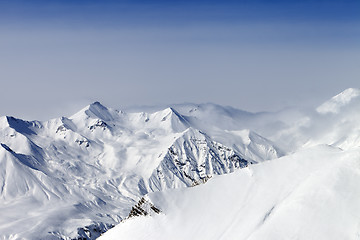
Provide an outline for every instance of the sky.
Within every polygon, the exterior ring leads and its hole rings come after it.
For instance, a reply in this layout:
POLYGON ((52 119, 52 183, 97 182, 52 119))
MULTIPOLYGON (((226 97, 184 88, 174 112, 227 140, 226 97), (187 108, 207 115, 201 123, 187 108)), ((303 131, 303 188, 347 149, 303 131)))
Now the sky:
POLYGON ((196 0, 192 1, 141 1, 79 0, 75 1, 37 0, 0 0, 0 115, 10 115, 30 120, 43 120, 63 116, 69 116, 95 100, 113 108, 122 109, 132 106, 173 104, 186 102, 201 103, 212 102, 254 112, 263 111, 277 111, 290 106, 314 107, 347 88, 360 86, 360 1, 320 1, 267 0, 211 1, 196 0))

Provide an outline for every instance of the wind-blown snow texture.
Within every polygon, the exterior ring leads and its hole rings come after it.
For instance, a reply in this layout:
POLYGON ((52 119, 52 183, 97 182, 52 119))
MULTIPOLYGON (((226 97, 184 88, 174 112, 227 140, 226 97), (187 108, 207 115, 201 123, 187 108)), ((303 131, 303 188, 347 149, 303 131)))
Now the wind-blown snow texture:
POLYGON ((0 126, 0 239, 67 239, 81 237, 93 239, 124 219, 122 223, 107 232, 101 239, 201 239, 358 239, 360 222, 358 198, 360 194, 356 187, 359 182, 360 130, 360 89, 348 89, 317 108, 309 111, 290 109, 275 113, 252 113, 213 104, 185 104, 143 112, 133 110, 119 111, 108 108, 96 102, 86 107, 70 117, 64 117, 43 122, 34 121, 30 122, 10 117, 0 117, 0 126), (130 212, 132 216, 147 214, 152 216, 128 218, 130 212), (206 183, 193 188, 186 188, 206 183))

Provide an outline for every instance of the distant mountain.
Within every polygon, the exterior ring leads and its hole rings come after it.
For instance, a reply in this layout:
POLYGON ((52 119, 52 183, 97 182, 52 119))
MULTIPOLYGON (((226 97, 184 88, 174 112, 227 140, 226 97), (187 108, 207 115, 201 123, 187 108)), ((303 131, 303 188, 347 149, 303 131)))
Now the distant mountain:
POLYGON ((0 219, 0 236, 4 238, 25 239, 63 239, 81 237, 92 239, 127 217, 131 209, 140 198, 150 192, 174 188, 189 187, 204 183, 215 175, 222 175, 255 163, 276 158, 285 154, 273 142, 249 130, 242 130, 241 124, 235 127, 235 123, 242 115, 242 111, 210 105, 197 110, 197 115, 183 115, 173 107, 153 112, 129 112, 119 111, 105 107, 97 101, 69 117, 63 117, 43 122, 37 121, 27 121, 11 117, 0 117, 0 207, 4 213, 0 219), (221 122, 221 118, 228 118, 232 125, 228 130, 227 122, 221 122))
POLYGON ((214 104, 179 104, 166 107, 140 108, 121 111, 106 107, 98 102, 92 103, 71 116, 42 121, 27 121, 8 116, 0 116, 0 239, 95 239, 118 223, 115 229, 104 235, 106 239, 143 239, 150 235, 157 239, 165 238, 248 239, 357 239, 359 222, 357 199, 358 161, 360 154, 360 89, 348 89, 316 108, 308 110, 292 108, 273 113, 267 112, 253 113, 214 104), (135 216, 149 215, 145 218, 135 216))
POLYGON ((293 123, 291 127, 285 128, 276 137, 272 136, 271 139, 284 148, 289 149, 283 142, 289 142, 293 147, 293 151, 300 147, 306 147, 315 146, 319 144, 326 144, 346 150, 349 149, 360 146, 360 113, 358 110, 360 107, 360 89, 349 88, 320 105, 316 110, 305 114, 293 123))
MULTIPOLYGON (((225 239, 254 240, 271 239, 297 239, 301 240, 314 239, 358 239, 360 235, 360 205, 358 201, 360 194, 358 184, 360 180, 360 90, 351 88, 337 95, 313 110, 306 111, 286 110, 279 113, 267 113, 243 116, 249 121, 258 121, 254 126, 284 150, 284 156, 273 160, 251 165, 224 176, 216 176, 208 180, 206 184, 192 188, 180 188, 148 193, 135 205, 129 218, 104 234, 99 240, 129 239, 133 240, 158 239, 206 239, 210 240, 225 239), (271 126, 276 131, 267 130, 265 126, 271 126), (266 121, 272 116, 271 124, 267 125, 266 121)), ((208 129, 216 139, 231 139, 243 154, 249 149, 263 159, 269 151, 260 144, 262 137, 249 130, 236 130, 235 123, 237 118, 224 114, 215 117, 222 127, 229 123, 229 129, 225 131, 217 130, 206 125, 202 129, 208 129), (240 138, 227 137, 227 133, 238 136, 240 138), (254 142, 258 143, 254 147, 250 146, 254 142), (246 149, 239 147, 245 144, 246 149)), ((189 122, 196 121, 201 125, 202 114, 189 112, 189 122)), ((238 122, 243 121, 240 116, 238 122)))
POLYGON ((330 113, 338 113, 348 106, 357 101, 359 105, 360 97, 360 89, 352 88, 348 88, 339 94, 333 97, 332 98, 321 105, 316 109, 319 113, 323 114, 330 113))

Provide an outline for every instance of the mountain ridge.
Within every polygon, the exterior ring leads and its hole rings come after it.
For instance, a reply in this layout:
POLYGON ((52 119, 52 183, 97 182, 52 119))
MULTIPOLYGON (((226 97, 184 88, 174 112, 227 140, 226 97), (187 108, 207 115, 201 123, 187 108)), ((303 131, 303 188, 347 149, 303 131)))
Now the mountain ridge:
MULTIPOLYGON (((99 102, 92 103, 71 116, 57 118, 46 121, 27 121, 8 116, 0 117, 0 208, 5 214, 0 220, 0 238, 29 239, 68 239, 80 237, 87 239, 95 239, 101 233, 128 217, 129 213, 143 197, 154 196, 159 192, 164 192, 196 186, 229 173, 253 174, 252 170, 255 165, 267 166, 284 158, 288 159, 304 150, 314 148, 336 149, 341 152, 354 151, 360 146, 360 134, 357 90, 351 89, 334 99, 341 104, 329 109, 337 110, 324 113, 316 109, 306 112, 291 109, 276 113, 255 114, 214 104, 190 104, 167 107, 156 111, 121 111, 106 107, 99 102), (31 226, 31 222, 36 222, 36 226, 31 226)), ((278 210, 270 207, 263 217, 267 223, 278 210)), ((160 210, 165 210, 154 201, 154 206, 160 210)))
MULTIPOLYGON (((29 215, 13 214, 15 221, 5 218, 9 223, 4 225, 0 223, 0 232, 6 237, 22 229, 15 237, 23 239, 44 238, 66 239, 70 237, 84 236, 87 226, 96 226, 97 231, 102 231, 125 218, 132 207, 143 195, 153 191, 160 191, 172 188, 189 187, 204 183, 214 175, 225 174, 259 161, 263 155, 253 154, 257 159, 251 159, 253 148, 242 154, 243 148, 234 148, 220 142, 212 139, 213 132, 203 131, 214 127, 198 130, 188 118, 172 107, 149 113, 145 112, 129 113, 108 108, 95 101, 69 117, 62 117, 44 121, 26 121, 12 117, 1 117, 0 140, 4 154, 2 161, 5 171, 1 172, 0 185, 17 189, 18 193, 14 195, 1 190, 0 197, 9 201, 0 203, 0 208, 15 212, 20 205, 7 202, 21 197, 22 206, 31 206, 39 211, 48 213, 37 216, 34 220, 44 224, 35 231, 26 223, 16 231, 16 222, 32 217, 29 215), (10 182, 9 175, 17 173, 21 174, 10 182), (63 210, 57 210, 56 204, 63 210), (59 219, 54 218, 55 211, 59 219), (25 198, 20 196, 30 196, 25 198)), ((254 139, 254 144, 268 145, 271 149, 273 143, 265 139, 254 139)), ((275 150, 269 158, 279 157, 275 150)), ((94 232, 88 239, 93 239, 97 236, 94 232)), ((37 211, 28 209, 30 215, 37 211)), ((228 131, 228 137, 234 134, 228 131)), ((216 129, 221 132, 226 130, 216 129)), ((230 137, 227 143, 232 141, 230 137)))

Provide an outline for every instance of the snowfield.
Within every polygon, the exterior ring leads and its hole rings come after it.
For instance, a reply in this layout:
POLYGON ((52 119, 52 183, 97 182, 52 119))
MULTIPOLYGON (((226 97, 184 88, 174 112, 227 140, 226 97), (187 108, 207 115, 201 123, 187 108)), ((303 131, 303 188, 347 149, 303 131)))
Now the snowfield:
POLYGON ((123 222, 103 235, 99 240, 126 239, 253 239, 335 239, 360 239, 360 205, 358 201, 360 197, 360 148, 346 151, 325 145, 315 147, 300 151, 294 154, 278 159, 251 166, 227 175, 211 179, 205 184, 191 188, 170 190, 148 194, 148 198, 156 206, 160 207, 163 212, 158 215, 132 218, 123 222))
POLYGON ((360 165, 360 89, 348 89, 314 109, 307 110, 289 109, 274 113, 252 113, 213 104, 183 104, 162 108, 117 110, 105 107, 98 102, 93 103, 71 116, 44 121, 27 121, 8 116, 0 117, 0 239, 95 239, 101 235, 100 239, 360 239, 359 169, 360 165))

